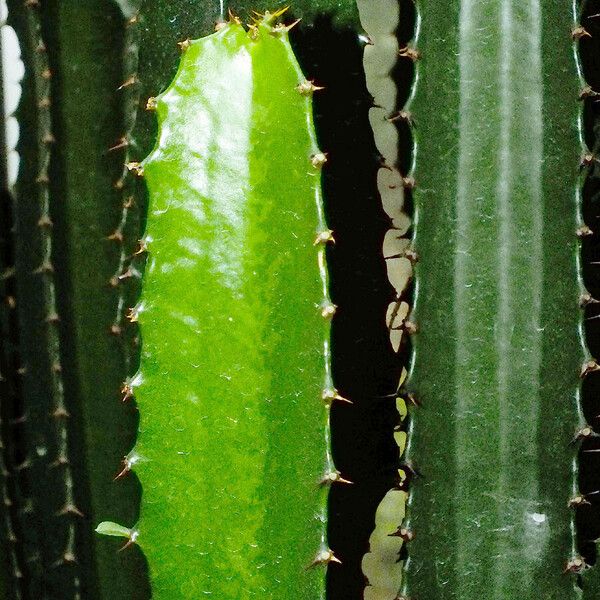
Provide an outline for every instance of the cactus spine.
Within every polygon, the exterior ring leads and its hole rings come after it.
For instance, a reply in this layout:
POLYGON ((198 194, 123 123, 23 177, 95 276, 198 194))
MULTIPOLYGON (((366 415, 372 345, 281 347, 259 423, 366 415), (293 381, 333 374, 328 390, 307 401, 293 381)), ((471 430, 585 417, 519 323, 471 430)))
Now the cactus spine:
POLYGON ((148 222, 143 245, 149 251, 141 299, 128 316, 140 323, 143 339, 140 371, 125 386, 125 396, 135 395, 141 415, 137 445, 126 457, 122 475, 134 469, 143 488, 140 521, 130 530, 106 521, 97 528, 102 533, 126 536, 140 545, 148 559, 154 598, 196 598, 202 591, 229 598, 255 594, 320 598, 325 594, 323 565, 336 560, 326 543, 326 486, 345 480, 334 468, 329 449, 328 415, 331 402, 345 400, 334 389, 330 374, 329 322, 336 308, 328 298, 324 246, 334 240, 323 219, 319 172, 327 157, 317 146, 312 123, 311 97, 316 87, 302 75, 287 39, 288 26, 273 23, 281 11, 260 18, 246 31, 235 18, 209 37, 182 43, 183 57, 175 80, 163 94, 149 100, 159 119, 159 137, 153 152, 141 163, 129 163, 129 169, 146 178, 150 194, 148 222))

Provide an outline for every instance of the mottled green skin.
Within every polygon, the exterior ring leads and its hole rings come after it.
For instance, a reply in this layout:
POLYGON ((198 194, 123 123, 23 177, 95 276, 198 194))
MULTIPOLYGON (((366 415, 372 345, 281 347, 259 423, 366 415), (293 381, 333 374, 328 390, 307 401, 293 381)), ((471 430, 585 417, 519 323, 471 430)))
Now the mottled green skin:
POLYGON ((241 25, 232 24, 211 36, 193 42, 184 55, 175 81, 157 100, 161 135, 153 152, 143 163, 150 199, 146 234, 149 250, 139 317, 142 334, 141 385, 134 387, 140 413, 139 438, 130 457, 143 488, 138 541, 148 560, 154 599, 198 598, 207 593, 219 598, 323 598, 324 568, 306 569, 323 546, 325 531, 326 492, 318 483, 328 469, 328 409, 322 399, 329 359, 325 351, 329 326, 319 310, 327 292, 322 247, 312 246, 317 233, 325 228, 320 209, 320 175, 309 158, 318 151, 313 131, 310 100, 294 89, 304 79, 284 34, 272 36, 267 25, 260 25, 259 40, 252 41, 241 25))
POLYGON ((417 535, 410 543, 406 595, 431 600, 519 599, 568 600, 580 597, 573 576, 562 574, 567 560, 573 556, 572 513, 566 506, 574 491, 576 446, 569 446, 580 423, 578 415, 579 371, 585 356, 580 330, 578 255, 578 166, 581 148, 578 136, 578 78, 570 32, 574 20, 570 3, 505 0, 459 0, 449 3, 420 0, 421 28, 417 44, 423 55, 415 95, 410 107, 416 126, 415 246, 419 256, 414 317, 421 327, 414 339, 414 361, 408 384, 424 407, 413 410, 407 458, 421 474, 412 484, 408 525, 417 535))

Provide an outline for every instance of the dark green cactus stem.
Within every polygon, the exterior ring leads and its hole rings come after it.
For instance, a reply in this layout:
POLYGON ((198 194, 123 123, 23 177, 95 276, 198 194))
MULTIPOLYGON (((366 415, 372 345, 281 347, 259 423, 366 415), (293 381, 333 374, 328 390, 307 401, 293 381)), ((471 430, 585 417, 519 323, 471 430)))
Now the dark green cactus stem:
POLYGON ((97 516, 110 508, 123 520, 136 519, 138 494, 133 480, 119 486, 113 483, 115 464, 131 444, 134 436, 135 414, 122 405, 118 387, 125 377, 129 351, 114 330, 117 308, 124 291, 113 283, 123 255, 123 244, 111 237, 121 222, 126 188, 122 183, 123 167, 119 151, 113 148, 130 128, 134 87, 123 86, 136 63, 130 47, 135 41, 130 11, 109 0, 94 2, 46 2, 40 9, 51 72, 53 130, 56 141, 50 171, 51 214, 53 219, 54 260, 59 293, 60 326, 65 342, 62 355, 63 372, 67 393, 72 452, 71 459, 78 484, 79 500, 76 505, 83 515, 77 542, 78 562, 86 576, 81 580, 83 597, 148 598, 143 565, 136 552, 125 559, 109 546, 96 547, 93 529, 97 516))
POLYGON ((459 0, 449 3, 419 0, 420 30, 416 43, 420 56, 415 96, 407 107, 415 139, 415 248, 419 255, 413 318, 420 327, 414 339, 413 364, 407 386, 422 406, 411 410, 412 421, 405 460, 413 475, 405 527, 417 537, 410 543, 403 597, 468 600, 520 598, 568 600, 580 597, 575 574, 585 568, 575 549, 573 501, 577 491, 577 452, 581 439, 596 434, 583 420, 579 404, 580 377, 595 367, 583 344, 578 236, 588 233, 580 214, 579 172, 582 153, 578 98, 580 83, 571 35, 578 22, 568 3, 504 0, 459 0))
MULTIPOLYGON (((14 269, 13 239, 14 231, 13 225, 14 215, 13 183, 9 174, 9 153, 14 150, 14 145, 9 144, 9 120, 13 118, 14 100, 6 98, 5 91, 12 92, 15 84, 19 90, 18 82, 13 80, 9 74, 4 71, 8 61, 3 57, 9 53, 6 43, 9 34, 14 33, 6 23, 6 6, 0 1, 0 74, 3 84, 0 88, 0 145, 2 160, 0 160, 0 180, 2 188, 0 198, 0 597, 10 600, 21 600, 23 596, 21 560, 17 550, 17 532, 15 520, 15 502, 14 475, 9 468, 11 461, 8 439, 11 435, 10 421, 12 414, 11 408, 15 405, 18 391, 18 375, 16 366, 15 327, 14 269)), ((12 60, 16 61, 13 47, 12 60)))
POLYGON ((40 586, 38 591, 31 590, 31 596, 51 597, 59 593, 75 598, 80 595, 82 578, 80 562, 76 548, 77 530, 82 524, 83 514, 75 498, 76 487, 71 456, 71 441, 70 437, 71 413, 66 400, 60 342, 60 317, 57 299, 57 280, 61 265, 55 266, 53 244, 49 170, 52 150, 55 140, 51 116, 52 96, 50 91, 52 75, 41 25, 41 14, 35 3, 16 3, 9 3, 13 8, 15 26, 20 38, 26 69, 23 99, 19 111, 21 117, 22 141, 19 147, 22 160, 22 172, 35 173, 34 177, 22 177, 17 185, 16 238, 17 298, 29 300, 18 303, 24 374, 23 395, 25 426, 26 453, 23 459, 21 477, 22 483, 32 496, 27 508, 23 531, 28 537, 33 532, 39 534, 39 544, 32 549, 39 558, 40 566, 37 574, 29 564, 26 577, 32 586, 40 586))
POLYGON ((321 207, 320 170, 327 157, 318 149, 312 123, 311 97, 316 88, 302 74, 287 39, 288 26, 273 23, 279 13, 267 14, 245 30, 236 19, 221 25, 213 36, 181 43, 184 54, 176 78, 165 92, 148 100, 148 108, 157 110, 160 129, 155 149, 142 163, 129 162, 128 169, 146 178, 150 194, 148 223, 141 249, 149 252, 141 300, 129 313, 130 320, 140 322, 143 340, 140 372, 124 385, 125 400, 135 393, 140 412, 139 440, 126 458, 121 476, 134 469, 143 486, 140 521, 128 528, 105 521, 98 526, 99 533, 124 536, 140 545, 148 559, 154 598, 197 598, 202 592, 225 598, 267 594, 272 597, 324 598, 324 565, 336 560, 326 543, 326 485, 345 481, 335 469, 329 451, 328 413, 332 401, 346 401, 334 389, 330 373, 329 322, 336 309, 328 297, 324 246, 332 240, 321 207))

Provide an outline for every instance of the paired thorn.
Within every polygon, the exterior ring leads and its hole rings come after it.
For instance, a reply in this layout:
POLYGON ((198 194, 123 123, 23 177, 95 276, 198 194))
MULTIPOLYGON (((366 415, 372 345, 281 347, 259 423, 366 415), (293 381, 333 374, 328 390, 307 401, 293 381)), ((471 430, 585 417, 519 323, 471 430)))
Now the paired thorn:
POLYGON ((126 402, 134 396, 133 386, 131 380, 127 379, 122 385, 120 389, 122 395, 122 402, 126 402))
POLYGON ((332 319, 334 315, 335 315, 337 310, 337 306, 335 304, 331 303, 327 303, 321 307, 321 316, 325 319, 332 319))
POLYGON ((358 37, 359 42, 366 46, 371 46, 375 45, 371 37, 365 32, 361 33, 359 33, 357 37, 358 37))
POLYGON ((328 229, 318 233, 314 241, 314 245, 316 246, 321 244, 326 245, 324 244, 330 243, 335 244, 335 240, 333 234, 333 230, 328 229))
POLYGON ((322 152, 319 152, 314 154, 310 157, 311 163, 314 168, 319 169, 323 167, 323 166, 327 161, 327 154, 322 152))
POLYGON ((322 393, 322 398, 329 407, 334 401, 345 402, 343 403, 353 404, 352 401, 344 397, 339 394, 337 389, 333 388, 327 388, 322 393))
POLYGON ((84 514, 72 503, 67 503, 63 508, 56 512, 56 516, 60 516, 71 515, 80 517, 84 518, 84 514))
POLYGON ((38 220, 37 225, 40 227, 45 228, 49 228, 53 227, 53 223, 49 215, 44 215, 38 220))
POLYGON ((392 123, 398 121, 404 121, 410 125, 414 125, 413 116, 409 111, 401 110, 396 113, 386 118, 387 121, 392 123))
POLYGON ((582 556, 575 556, 567 562, 565 567, 563 571, 563 574, 571 573, 578 574, 582 572, 587 566, 582 556))
POLYGON ((125 550, 131 546, 135 544, 139 536, 139 532, 135 530, 132 530, 131 534, 127 542, 120 548, 118 552, 121 552, 125 550))
POLYGON ((404 251, 403 256, 409 260, 413 265, 417 263, 419 260, 419 256, 417 252, 413 249, 409 248, 404 251))
POLYGON ((414 393, 410 392, 405 395, 406 397, 406 401, 411 405, 415 407, 419 408, 422 406, 422 402, 418 399, 416 397, 414 393))
POLYGON ((260 37, 259 31, 257 26, 253 24, 248 24, 248 37, 253 41, 257 41, 260 37))
POLYGON ((51 414, 51 416, 56 419, 63 419, 70 418, 70 414, 66 409, 64 406, 58 406, 51 414))
POLYGON ((54 268, 52 264, 49 260, 46 260, 32 273, 37 274, 49 274, 54 273, 54 268))
POLYGON ((597 157, 593 154, 588 152, 588 153, 583 154, 580 160, 580 168, 584 168, 590 166, 595 162, 597 162, 597 157))
POLYGON ((117 91, 119 91, 132 86, 138 83, 139 81, 136 74, 133 74, 124 81, 117 89, 117 91))
POLYGON ((137 323, 140 316, 140 312, 142 312, 141 307, 139 304, 135 304, 137 305, 131 307, 127 312, 127 315, 124 317, 131 323, 137 323))
POLYGON ((404 176, 406 177, 402 177, 402 183, 405 190, 412 190, 416 188, 416 182, 414 178, 410 176, 404 176))
POLYGON ((134 276, 135 272, 134 271, 131 267, 129 267, 119 275, 117 277, 118 282, 120 282, 130 278, 134 276))
POLYGON ((136 176, 141 177, 143 177, 144 173, 144 169, 142 164, 141 163, 136 161, 132 161, 125 164, 125 168, 126 167, 128 171, 133 172, 136 176))
POLYGON ((179 47, 180 52, 184 53, 190 48, 192 41, 188 38, 187 38, 182 41, 177 43, 178 49, 179 47))
POLYGON ((388 535, 388 537, 399 537, 405 542, 409 542, 414 539, 416 534, 411 530, 404 527, 399 527, 396 532, 388 535))
POLYGON ((136 249, 133 254, 133 256, 138 256, 144 253, 148 252, 148 240, 146 239, 140 239, 137 244, 138 244, 136 249))
POLYGON ((415 466, 410 462, 407 462, 400 466, 400 469, 406 472, 407 471, 414 477, 420 477, 422 476, 421 472, 417 470, 415 466))
POLYGON ((593 428, 589 425, 585 425, 577 430, 573 438, 569 444, 573 444, 580 440, 587 439, 594 437, 598 437, 598 434, 594 432, 593 428))
POLYGON ((422 58, 422 53, 417 49, 408 45, 398 50, 398 56, 403 57, 409 58, 413 63, 422 58))
POLYGON ((588 237, 593 235, 594 233, 588 225, 585 224, 581 226, 576 230, 576 236, 581 239, 582 238, 588 237))
POLYGON ((583 26, 579 25, 572 30, 571 35, 572 39, 574 40, 578 40, 584 37, 592 37, 591 35, 583 26))
POLYGON ((117 142, 115 145, 111 146, 108 150, 108 152, 111 152, 119 150, 128 146, 129 146, 129 141, 126 136, 122 136, 117 142))
POLYGON ((122 468, 113 479, 113 481, 116 481, 122 478, 130 472, 133 463, 125 456, 123 459, 122 464, 122 468))
POLYGON ((108 235, 106 239, 107 239, 111 241, 116 241, 120 243, 124 242, 124 236, 121 230, 117 228, 112 234, 108 235))
POLYGON ((585 85, 580 91, 578 97, 579 100, 584 100, 591 97, 596 97, 600 96, 600 93, 596 92, 590 85, 585 85))
POLYGON ((568 508, 573 508, 584 505, 591 505, 591 503, 587 500, 585 495, 581 494, 578 494, 569 499, 568 504, 568 508))
POLYGON ((61 466, 66 466, 70 464, 69 459, 63 454, 62 454, 52 463, 51 463, 50 467, 55 468, 61 466))
POLYGON ((585 362, 582 366, 580 373, 580 378, 584 378, 591 373, 595 372, 600 370, 600 366, 594 358, 585 362))
POLYGON ((288 25, 281 23, 276 24, 275 26, 271 28, 270 35, 277 36, 283 34, 287 34, 289 31, 300 23, 301 19, 300 18, 288 25))
POLYGON ((306 96, 312 96, 314 92, 319 91, 325 88, 321 86, 316 86, 312 80, 307 79, 298 85, 295 88, 301 95, 306 96))
POLYGON ((600 302, 594 298, 593 297, 589 292, 586 292, 580 295, 579 304, 581 308, 583 308, 590 304, 595 304, 600 302))
POLYGON ((233 24, 241 25, 242 23, 241 19, 235 14, 231 8, 228 9, 228 14, 229 22, 233 24))
POLYGON ((56 561, 51 565, 54 568, 67 564, 77 564, 77 559, 73 552, 68 550, 64 552, 63 556, 56 561))
POLYGON ((51 312, 46 316, 45 321, 50 324, 55 324, 60 322, 60 318, 57 312, 53 311, 54 312, 51 312))
POLYGON ((413 321, 409 320, 405 320, 402 325, 402 329, 409 335, 413 335, 417 333, 418 331, 418 325, 413 321))
POLYGON ((309 566, 309 568, 321 565, 327 565, 332 562, 342 564, 341 560, 336 557, 331 549, 326 549, 319 552, 313 561, 309 566))
POLYGON ((320 484, 323 485, 329 485, 333 483, 353 484, 353 482, 342 477, 340 471, 335 470, 328 473, 321 479, 320 484))

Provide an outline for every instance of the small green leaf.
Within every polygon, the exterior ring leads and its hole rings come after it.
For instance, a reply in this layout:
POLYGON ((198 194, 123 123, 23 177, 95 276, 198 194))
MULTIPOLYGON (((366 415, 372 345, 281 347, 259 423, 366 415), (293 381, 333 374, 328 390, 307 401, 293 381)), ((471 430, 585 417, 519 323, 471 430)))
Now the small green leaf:
POLYGON ((131 540, 134 535, 134 530, 123 526, 113 522, 108 521, 104 521, 99 524, 95 530, 98 534, 117 537, 125 537, 131 540))

